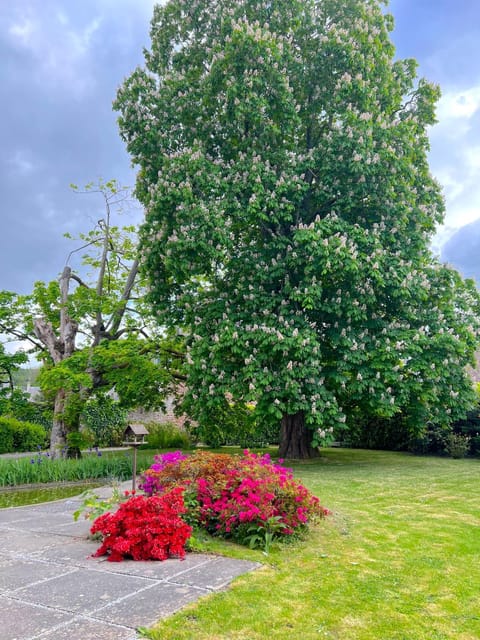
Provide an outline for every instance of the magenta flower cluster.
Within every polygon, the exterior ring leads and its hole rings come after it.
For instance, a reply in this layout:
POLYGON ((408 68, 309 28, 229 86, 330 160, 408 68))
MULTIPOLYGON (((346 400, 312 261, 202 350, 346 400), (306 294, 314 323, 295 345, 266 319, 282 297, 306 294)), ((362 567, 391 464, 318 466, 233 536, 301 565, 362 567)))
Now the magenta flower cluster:
POLYGON ((151 496, 155 494, 162 493, 163 489, 157 474, 165 470, 168 465, 175 465, 182 460, 184 460, 188 457, 180 451, 176 451, 157 455, 154 456, 154 462, 149 469, 150 473, 142 477, 139 487, 147 496, 151 496))

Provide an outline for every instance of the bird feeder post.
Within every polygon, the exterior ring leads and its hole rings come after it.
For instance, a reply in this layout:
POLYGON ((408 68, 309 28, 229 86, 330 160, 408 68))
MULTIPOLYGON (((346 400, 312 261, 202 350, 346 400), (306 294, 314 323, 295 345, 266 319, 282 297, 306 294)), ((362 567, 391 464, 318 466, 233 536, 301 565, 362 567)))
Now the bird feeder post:
POLYGON ((143 424, 131 424, 133 425, 128 425, 124 432, 124 445, 133 448, 132 475, 132 492, 135 492, 136 488, 137 460, 137 450, 139 446, 146 443, 145 435, 148 435, 148 431, 143 424))

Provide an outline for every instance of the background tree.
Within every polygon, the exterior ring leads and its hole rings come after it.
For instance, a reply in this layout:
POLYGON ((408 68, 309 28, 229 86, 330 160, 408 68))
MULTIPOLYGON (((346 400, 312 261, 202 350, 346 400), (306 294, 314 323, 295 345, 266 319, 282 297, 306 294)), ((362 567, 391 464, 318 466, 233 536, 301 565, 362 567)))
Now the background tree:
MULTIPOLYGON (((0 331, 16 339, 25 341, 31 345, 31 352, 44 363, 39 379, 40 386, 54 406, 50 453, 57 456, 68 448, 68 433, 78 431, 80 417, 86 400, 98 389, 115 389, 123 406, 159 406, 162 402, 162 393, 170 379, 163 364, 181 356, 161 333, 156 323, 150 321, 144 301, 144 287, 138 271, 135 227, 118 227, 112 223, 112 210, 127 202, 128 192, 114 181, 87 186, 86 192, 100 194, 106 211, 93 230, 80 236, 82 246, 74 252, 83 251, 81 275, 69 265, 70 255, 58 281, 36 283, 32 294, 23 297, 11 292, 0 292, 0 331), (158 356, 157 349, 161 341, 169 351, 169 355, 158 356)), ((70 447, 70 455, 79 454, 77 445, 70 447)))
POLYGON ((147 211, 142 233, 144 265, 150 281, 151 297, 161 322, 190 326, 187 408, 202 423, 208 424, 230 397, 239 402, 254 402, 261 419, 281 423, 281 454, 285 457, 312 456, 324 428, 353 426, 361 419, 383 419, 401 415, 415 433, 429 420, 447 424, 474 400, 466 369, 476 344, 478 300, 476 289, 431 257, 429 241, 445 210, 440 188, 429 172, 427 127, 433 123, 439 88, 416 76, 415 60, 396 60, 389 36, 394 21, 377 0, 238 0, 173 0, 155 8, 151 26, 151 49, 145 52, 145 69, 137 68, 119 90, 115 106, 120 113, 120 129, 134 163, 139 166, 136 192, 147 211))
POLYGON ((4 345, 0 343, 0 389, 8 394, 12 393, 14 389, 14 379, 15 373, 19 370, 21 365, 26 363, 28 359, 27 355, 21 351, 14 353, 9 353, 5 351, 4 345))

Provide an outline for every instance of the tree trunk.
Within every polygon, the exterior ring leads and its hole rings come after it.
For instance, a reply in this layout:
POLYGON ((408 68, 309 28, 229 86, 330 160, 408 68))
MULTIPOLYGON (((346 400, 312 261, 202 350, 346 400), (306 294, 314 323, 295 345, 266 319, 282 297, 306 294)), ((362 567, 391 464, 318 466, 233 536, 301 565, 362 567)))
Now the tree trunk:
POLYGON ((66 395, 65 390, 61 389, 56 394, 54 408, 52 428, 50 438, 50 455, 52 459, 56 458, 65 457, 67 449, 67 438, 66 440, 67 430, 64 421, 63 415, 64 411, 66 395))
MULTIPOLYGON (((58 364, 73 354, 75 350, 75 341, 78 330, 78 324, 68 316, 68 297, 71 268, 65 265, 60 280, 61 305, 60 310, 60 324, 57 337, 51 323, 47 319, 40 317, 34 319, 34 334, 46 348, 54 364, 58 364)), ((50 453, 53 458, 77 455, 67 450, 67 434, 68 430, 64 418, 64 413, 67 396, 66 389, 59 389, 56 393, 52 428, 50 440, 50 453)))
POLYGON ((280 457, 287 459, 307 459, 319 456, 318 450, 311 447, 312 436, 311 432, 305 424, 305 417, 303 412, 297 412, 296 414, 290 415, 286 414, 282 417, 279 453, 280 457))

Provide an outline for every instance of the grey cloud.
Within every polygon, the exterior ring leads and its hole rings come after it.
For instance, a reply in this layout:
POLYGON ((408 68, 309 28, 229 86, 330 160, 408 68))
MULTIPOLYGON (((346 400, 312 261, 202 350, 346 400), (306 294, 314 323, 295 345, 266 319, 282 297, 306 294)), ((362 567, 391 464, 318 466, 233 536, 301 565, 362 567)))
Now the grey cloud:
POLYGON ((473 278, 480 286, 480 220, 476 221, 463 227, 454 234, 444 246, 441 255, 442 260, 454 266, 464 277, 473 278))
MULTIPOLYGON (((1 195, 0 288, 28 292, 36 279, 51 280, 60 271, 71 246, 61 236, 66 231, 75 234, 89 229, 98 217, 99 202, 73 195, 67 187, 72 182, 81 185, 99 176, 118 179, 125 184, 133 184, 134 175, 116 127, 116 114, 112 113, 111 104, 119 84, 139 64, 143 63, 142 48, 149 45, 149 24, 154 0, 83 0, 79 2, 60 0, 4 0, 0 5, 0 83, 2 89, 0 127, 0 191, 1 195)), ((477 0, 461 0, 453 4, 449 0, 393 0, 389 10, 395 15, 397 27, 393 35, 400 57, 418 57, 421 63, 420 73, 448 87, 461 78, 477 77, 480 6, 477 0)), ((441 168, 446 157, 454 180, 461 181, 467 167, 462 144, 454 145, 446 139, 433 141, 432 164, 441 168)), ((480 131, 476 115, 470 140, 477 139, 480 131)), ((470 185, 465 185, 461 198, 470 199, 470 185)))
POLYGON ((66 3, 59 0, 33 1, 17 0, 13 3, 0 3, 0 81, 2 89, 0 128, 0 176, 2 232, 0 238, 0 289, 28 292, 36 279, 49 280, 56 277, 72 247, 62 236, 67 231, 73 234, 88 230, 99 217, 101 202, 73 194, 67 186, 72 182, 81 185, 99 177, 116 178, 123 183, 134 185, 134 174, 116 127, 116 116, 111 107, 118 85, 142 60, 142 47, 148 44, 148 32, 153 2, 129 0, 111 1, 86 0, 79 3, 66 3))

